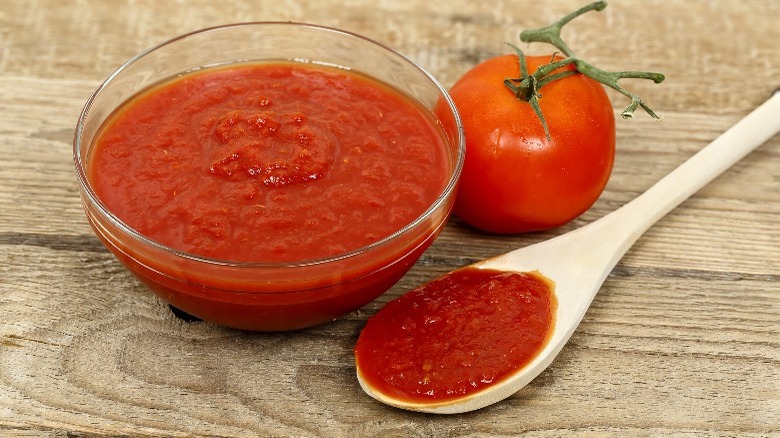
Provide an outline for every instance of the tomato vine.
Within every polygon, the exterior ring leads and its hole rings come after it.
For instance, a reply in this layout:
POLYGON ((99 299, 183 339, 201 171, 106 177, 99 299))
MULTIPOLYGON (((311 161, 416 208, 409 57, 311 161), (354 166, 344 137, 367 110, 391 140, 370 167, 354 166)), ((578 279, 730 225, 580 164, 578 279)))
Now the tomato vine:
POLYGON ((519 39, 524 42, 544 42, 552 45, 562 52, 566 57, 557 61, 554 56, 550 62, 537 68, 534 73, 529 74, 526 64, 526 59, 522 50, 515 45, 509 44, 515 51, 519 60, 521 77, 517 78, 508 78, 503 82, 515 95, 517 99, 529 103, 540 120, 543 126, 548 139, 550 139, 549 128, 542 113, 538 100, 541 96, 540 89, 548 83, 578 72, 609 87, 630 98, 631 102, 621 113, 622 118, 632 118, 636 109, 641 107, 654 119, 662 119, 637 94, 627 90, 617 82, 621 79, 628 78, 649 79, 656 83, 662 82, 666 78, 661 73, 638 71, 622 71, 612 72, 600 69, 574 54, 561 37, 561 31, 564 25, 581 15, 592 10, 600 11, 606 8, 606 1, 597 1, 568 14, 550 25, 541 28, 522 31, 519 39), (560 68, 573 65, 574 69, 556 72, 560 68))

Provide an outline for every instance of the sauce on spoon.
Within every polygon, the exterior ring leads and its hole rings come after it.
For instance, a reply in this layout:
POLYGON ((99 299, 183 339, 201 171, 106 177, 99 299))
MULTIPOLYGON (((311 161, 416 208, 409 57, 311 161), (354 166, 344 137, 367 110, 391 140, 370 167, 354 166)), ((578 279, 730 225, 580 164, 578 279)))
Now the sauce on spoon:
POLYGON ((368 321, 355 346, 355 355, 361 379, 386 395, 413 403, 440 403, 463 398, 503 380, 528 364, 545 346, 553 330, 557 303, 552 282, 537 272, 523 273, 465 267, 438 278, 390 302, 368 321))

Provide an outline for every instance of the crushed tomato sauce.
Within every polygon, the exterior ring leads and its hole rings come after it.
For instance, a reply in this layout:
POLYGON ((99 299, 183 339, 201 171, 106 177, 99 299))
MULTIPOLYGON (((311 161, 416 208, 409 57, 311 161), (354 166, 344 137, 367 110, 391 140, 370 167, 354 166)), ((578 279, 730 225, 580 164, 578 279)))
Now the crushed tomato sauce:
POLYGON ((100 200, 121 220, 140 233, 164 245, 201 256, 241 262, 290 262, 328 257, 354 250, 389 236, 415 220, 438 198, 447 184, 452 164, 444 135, 430 114, 397 90, 358 73, 326 66, 289 62, 240 64, 188 73, 150 89, 127 102, 105 122, 89 158, 88 177, 100 200))
POLYGON ((368 321, 355 346, 355 359, 362 379, 380 392, 396 399, 414 402, 444 402, 474 393, 506 378, 532 361, 545 346, 553 330, 557 302, 552 281, 537 273, 517 273, 467 267, 452 272, 401 296, 390 302, 368 321))

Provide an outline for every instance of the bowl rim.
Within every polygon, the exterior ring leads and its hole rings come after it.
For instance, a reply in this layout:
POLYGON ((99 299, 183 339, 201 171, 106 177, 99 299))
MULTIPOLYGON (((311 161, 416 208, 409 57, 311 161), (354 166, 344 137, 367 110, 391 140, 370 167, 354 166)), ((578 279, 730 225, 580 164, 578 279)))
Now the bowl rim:
MULTIPOLYGON (((91 94, 80 113, 73 136, 73 158, 80 187, 91 204, 96 206, 99 213, 126 234, 130 236, 136 241, 179 258, 215 266, 237 268, 287 268, 322 265, 356 257, 390 244, 398 238, 410 232, 429 218, 445 204, 448 198, 454 195, 465 160, 465 137, 459 113, 449 93, 432 74, 410 58, 380 42, 354 32, 328 26, 303 22, 285 21, 249 21, 208 27, 181 34, 145 49, 126 61, 106 78, 91 94), (188 38, 210 32, 242 27, 255 27, 257 26, 277 26, 304 27, 316 30, 340 34, 346 37, 361 40, 388 52, 420 73, 435 86, 454 117, 456 129, 453 139, 444 134, 448 142, 457 141, 457 154, 448 182, 437 198, 422 214, 400 229, 379 240, 355 249, 332 256, 288 262, 266 262, 234 261, 203 256, 166 245, 147 237, 128 225, 113 213, 96 194, 86 175, 86 164, 81 152, 82 136, 86 120, 92 106, 102 91, 108 87, 116 78, 137 61, 153 52, 188 38)), ((307 60, 315 65, 317 60, 307 60)))

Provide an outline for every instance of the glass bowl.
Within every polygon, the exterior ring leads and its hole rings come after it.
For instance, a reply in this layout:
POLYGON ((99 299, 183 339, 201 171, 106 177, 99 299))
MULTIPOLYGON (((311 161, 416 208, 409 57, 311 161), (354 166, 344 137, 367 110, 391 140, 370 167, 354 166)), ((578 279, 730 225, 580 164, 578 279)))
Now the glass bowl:
POLYGON ((385 292, 407 272, 441 231, 450 214, 465 154, 465 148, 458 114, 446 91, 429 73, 402 55, 374 41, 346 31, 309 24, 282 22, 254 22, 214 27, 180 36, 135 56, 107 78, 89 98, 79 118, 74 137, 74 158, 83 206, 90 225, 103 243, 138 279, 160 297, 180 310, 207 321, 243 330, 278 331, 298 329, 324 323, 358 309, 385 292), (95 138, 103 124, 120 105, 138 93, 164 80, 189 71, 240 62, 267 60, 298 61, 339 67, 363 73, 392 87, 424 107, 439 124, 447 139, 450 158, 448 184, 423 214, 398 231, 366 246, 332 257, 281 263, 234 262, 203 257, 163 245, 139 233, 114 215, 98 197, 88 177, 87 165, 95 138), (437 105, 436 113, 449 120, 441 121, 432 114, 437 105))

